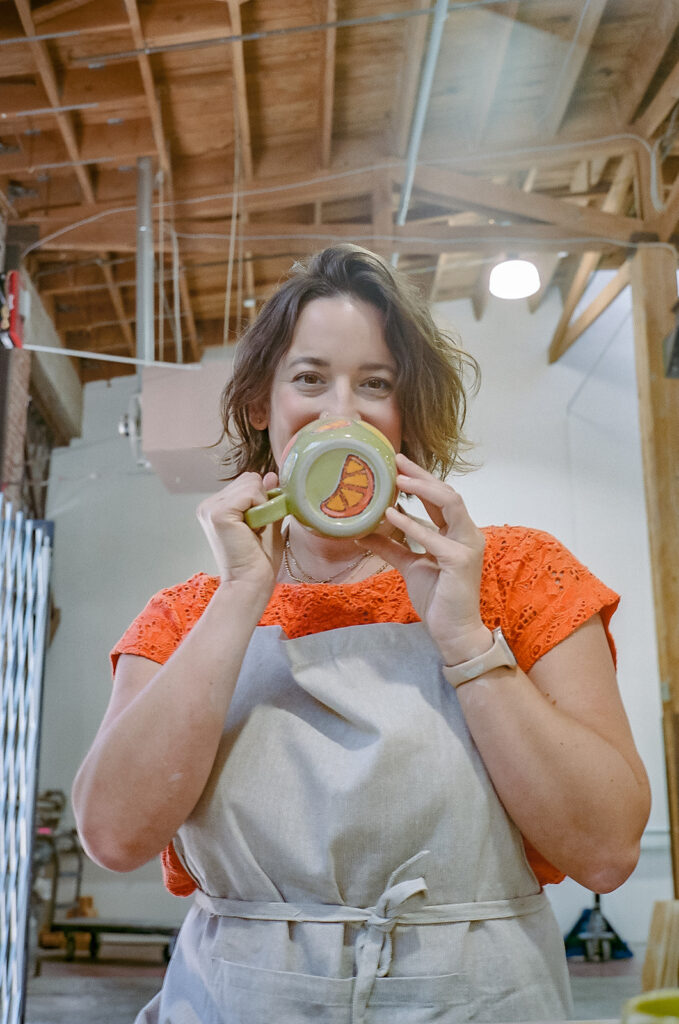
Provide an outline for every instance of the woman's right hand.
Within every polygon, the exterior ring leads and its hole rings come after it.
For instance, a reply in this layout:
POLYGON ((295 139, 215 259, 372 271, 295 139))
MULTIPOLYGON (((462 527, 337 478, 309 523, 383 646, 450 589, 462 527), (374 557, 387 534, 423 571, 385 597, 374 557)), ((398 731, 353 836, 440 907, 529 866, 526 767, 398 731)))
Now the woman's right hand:
POLYGON ((271 472, 261 476, 253 472, 246 472, 200 503, 197 509, 197 517, 205 533, 215 558, 222 582, 242 581, 255 583, 260 588, 267 587, 272 590, 280 568, 283 546, 280 521, 255 532, 244 522, 244 514, 250 508, 267 500, 267 491, 278 485, 277 475, 271 472))

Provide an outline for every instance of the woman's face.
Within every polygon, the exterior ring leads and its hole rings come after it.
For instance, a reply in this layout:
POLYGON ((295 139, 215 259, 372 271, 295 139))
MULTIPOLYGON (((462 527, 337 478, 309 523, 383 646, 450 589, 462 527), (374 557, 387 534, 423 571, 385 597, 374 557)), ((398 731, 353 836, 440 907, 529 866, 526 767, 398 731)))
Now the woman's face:
POLYGON ((268 427, 270 444, 277 465, 290 438, 305 425, 326 413, 333 416, 358 417, 378 428, 390 441, 396 451, 400 450, 402 435, 401 415, 395 389, 397 366, 385 340, 381 315, 375 307, 359 299, 344 295, 315 299, 305 306, 297 322, 290 347, 279 363, 274 376, 268 408, 250 410, 251 421, 256 430, 268 427))

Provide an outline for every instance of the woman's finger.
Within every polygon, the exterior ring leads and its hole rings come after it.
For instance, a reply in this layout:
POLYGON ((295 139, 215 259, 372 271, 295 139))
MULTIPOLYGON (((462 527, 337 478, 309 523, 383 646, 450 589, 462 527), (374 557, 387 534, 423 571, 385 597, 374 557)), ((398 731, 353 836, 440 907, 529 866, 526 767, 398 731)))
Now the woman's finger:
POLYGON ((400 543, 394 539, 379 533, 374 533, 356 540, 356 545, 364 550, 370 550, 395 568, 404 576, 413 563, 419 556, 404 544, 400 543))
POLYGON ((470 516, 460 495, 446 484, 430 476, 416 479, 400 473, 397 477, 397 487, 405 493, 413 495, 421 500, 434 524, 441 529, 452 530, 456 539, 463 543, 473 544, 478 537, 479 531, 470 516))
MULTIPOLYGON (((461 543, 441 533, 433 526, 424 525, 421 521, 415 520, 395 507, 390 507, 386 513, 386 518, 403 532, 407 538, 424 548, 425 552, 441 564, 452 564, 459 560, 459 552, 467 552, 472 548, 472 544, 461 543), (454 557, 457 551, 458 558, 454 557)), ((415 559, 422 555, 414 555, 415 559)))

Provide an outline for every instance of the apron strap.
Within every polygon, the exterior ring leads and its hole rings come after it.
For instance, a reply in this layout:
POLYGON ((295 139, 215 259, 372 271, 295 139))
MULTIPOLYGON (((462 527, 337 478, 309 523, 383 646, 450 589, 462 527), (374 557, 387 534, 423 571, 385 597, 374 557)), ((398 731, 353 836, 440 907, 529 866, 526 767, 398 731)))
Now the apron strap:
MULTIPOLYGON (((355 923, 361 925, 368 923, 378 908, 358 908, 342 905, 236 900, 211 896, 197 889, 194 896, 195 901, 202 909, 215 916, 251 920, 284 921, 295 923, 355 923)), ((548 901, 543 891, 535 894, 509 899, 452 904, 428 905, 417 911, 401 911, 393 920, 395 925, 426 925, 471 922, 524 916, 542 910, 548 901)))
POLYGON ((355 975, 352 1004, 352 1024, 364 1024, 368 1004, 376 979, 388 975, 392 957, 392 931, 397 926, 457 923, 522 916, 542 910, 547 900, 543 892, 511 899, 425 906, 416 911, 406 911, 403 906, 414 896, 428 894, 426 883, 422 876, 395 882, 396 878, 423 856, 424 852, 410 859, 393 872, 386 888, 373 907, 363 908, 335 905, 233 900, 210 896, 198 889, 194 900, 203 909, 216 916, 271 921, 359 924, 361 928, 355 947, 355 975))

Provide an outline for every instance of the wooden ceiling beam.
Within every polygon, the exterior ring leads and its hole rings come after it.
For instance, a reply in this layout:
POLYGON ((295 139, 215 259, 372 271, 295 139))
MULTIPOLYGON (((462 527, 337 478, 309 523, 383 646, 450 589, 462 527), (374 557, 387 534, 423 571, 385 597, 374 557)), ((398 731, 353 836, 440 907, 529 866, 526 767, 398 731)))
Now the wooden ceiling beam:
MULTIPOLYGON (((134 120, 121 125, 85 125, 81 134, 80 148, 76 143, 74 131, 68 124, 63 135, 59 132, 46 132, 36 138, 31 138, 28 144, 23 143, 20 153, 0 154, 0 174, 24 174, 28 176, 46 170, 55 173, 76 174, 86 178, 88 164, 107 164, 123 165, 127 161, 133 163, 138 155, 155 155, 156 147, 147 121, 134 120)), ((99 208, 91 188, 86 194, 85 202, 99 208)), ((66 121, 66 114, 55 114, 57 123, 66 121)))
POLYGON ((372 244, 378 252, 392 252, 391 246, 388 240, 394 233, 393 208, 393 194, 391 174, 387 171, 375 172, 374 186, 371 198, 371 205, 373 240, 372 244))
POLYGON ((119 110, 123 112, 129 108, 137 108, 140 102, 147 102, 144 93, 144 83, 134 64, 128 63, 104 68, 90 68, 66 69, 62 78, 61 99, 62 105, 75 105, 95 102, 101 111, 119 110))
MULTIPOLYGON (((568 295, 564 303, 562 314, 555 330, 549 347, 548 356, 550 363, 557 361, 574 341, 569 341, 568 334, 569 325, 574 312, 588 285, 591 275, 597 267, 600 259, 600 253, 588 252, 581 259, 577 269, 568 295)), ((623 209, 627 201, 635 172, 634 157, 628 156, 622 160, 618 168, 612 185, 604 204, 604 211, 618 211, 623 209)))
MULTIPOLYGON (((236 116, 238 120, 238 124, 241 164, 243 175, 246 181, 250 181, 254 174, 252 145, 251 138, 244 53, 244 47, 242 41, 238 40, 231 44, 231 54, 235 95, 236 116)), ((227 0, 231 22, 231 31, 233 35, 238 36, 242 34, 242 26, 239 3, 234 0, 227 0)))
MULTIPOLYGON (((561 249, 565 244, 570 252, 613 251, 617 246, 606 238, 588 237, 552 225, 530 224, 455 226, 428 223, 423 226, 415 222, 392 228, 393 241, 404 255, 449 252, 486 252, 492 254, 505 247, 519 245, 533 249, 561 249)), ((242 237, 244 246, 258 256, 309 253, 336 240, 344 239, 369 246, 374 239, 373 227, 364 223, 350 223, 318 225, 271 222, 243 224, 242 237)), ((42 247, 43 251, 98 252, 105 249, 119 253, 133 253, 135 249, 135 230, 132 218, 124 225, 122 216, 108 221, 76 226, 53 241, 46 241, 42 247)), ((215 253, 223 256, 228 239, 228 231, 217 231, 209 238, 200 230, 179 239, 181 253, 184 258, 190 253, 215 253)))
MULTIPOLYGON (((161 115, 156 95, 155 86, 149 58, 145 53, 139 52, 137 60, 147 104, 155 147, 159 157, 161 168, 166 175, 169 173, 169 161, 163 132, 161 115)), ((146 44, 139 14, 137 0, 123 0, 135 49, 142 52, 146 44)))
POLYGON ((632 233, 643 229, 643 224, 640 220, 586 207, 581 207, 565 200, 560 200, 534 193, 526 194, 522 190, 496 184, 486 179, 481 179, 440 168, 418 167, 415 177, 415 188, 463 205, 467 208, 483 209, 567 227, 572 232, 579 230, 588 235, 598 235, 626 242, 632 233))
POLYGON ((564 351, 574 343, 605 311, 625 288, 630 284, 631 274, 631 265, 628 259, 601 290, 576 320, 569 324, 564 337, 564 351))
MULTIPOLYGON (((374 181, 374 171, 360 168, 356 173, 341 172, 337 177, 317 175, 291 175, 272 178, 254 179, 240 196, 242 208, 249 214, 259 213, 351 197, 372 192, 374 181)), ((132 192, 113 201, 58 207, 46 213, 35 215, 35 223, 43 224, 50 231, 70 222, 109 211, 113 214, 122 206, 135 207, 135 196, 132 192)), ((222 188, 220 198, 205 198, 205 191, 193 191, 175 196, 174 201, 168 200, 168 210, 173 201, 176 216, 187 214, 196 217, 222 215, 230 208, 231 191, 222 188)), ((2 157, 0 157, 0 173, 2 173, 2 157)))
POLYGON ((78 9, 92 2, 92 0, 54 0, 44 4, 33 12, 33 20, 36 26, 43 24, 51 19, 78 9))
POLYGON ((441 254, 437 257, 436 267, 429 291, 429 301, 432 303, 438 301, 438 294, 444 276, 448 261, 447 254, 441 254))
POLYGON ((632 281, 636 373, 639 396, 639 415, 655 618, 658 672, 661 684, 672 860, 675 898, 679 891, 679 750, 677 744, 679 733, 679 546, 679 403, 677 399, 677 381, 668 378, 663 371, 662 340, 677 327, 673 310, 677 300, 676 259, 668 250, 639 249, 633 260, 632 281))
MULTIPOLYGON (((137 61, 147 105, 153 138, 170 203, 173 195, 172 171, 170 157, 164 134, 161 109, 157 96, 151 63, 145 52, 138 52, 137 61)), ((200 347, 195 322, 191 308, 191 299, 183 274, 180 267, 179 281, 181 302, 184 308, 189 341, 192 357, 198 360, 200 353, 200 347)), ((123 0, 135 47, 138 51, 142 51, 147 44, 141 22, 137 0, 123 0)))
MULTIPOLYGON (((406 156, 423 60, 425 56, 429 23, 429 19, 422 16, 405 22, 403 27, 404 41, 404 51, 397 99, 393 109, 396 113, 397 120, 393 127, 393 151, 401 158, 406 156)), ((423 9, 430 7, 429 0, 417 0, 412 9, 423 9)))
POLYGON ((61 12, 56 13, 57 3, 44 5, 33 10, 34 23, 41 26, 40 32, 44 34, 70 32, 93 35, 107 35, 124 32, 128 26, 118 3, 84 2, 67 10, 67 2, 61 12))
POLYGON ((618 113, 618 124, 629 124, 634 117, 642 100, 650 85, 668 45, 679 25, 679 0, 656 0, 652 16, 649 20, 648 28, 630 55, 624 80, 624 90, 614 95, 618 113))
POLYGON ((672 69, 646 110, 632 123, 631 129, 645 138, 651 138, 655 133, 677 102, 679 94, 679 61, 672 69))
MULTIPOLYGON (((80 153, 71 119, 66 113, 56 113, 55 117, 58 128, 70 158, 74 163, 73 169, 83 193, 86 202, 95 202, 94 191, 88 170, 80 162, 80 153)), ((61 103, 59 88, 46 44, 39 40, 29 40, 28 44, 39 75, 50 103, 54 107, 59 107, 61 103)), ((28 37, 37 34, 31 11, 30 0, 14 0, 23 28, 28 37)))
POLYGON ((119 285, 114 278, 109 261, 109 254, 101 253, 101 262, 100 266, 104 279, 105 285, 112 303, 130 354, 134 355, 136 351, 136 340, 127 317, 119 285))
MULTIPOLYGON (((251 136, 244 49, 243 42, 239 40, 231 44, 231 55, 233 74, 235 113, 238 125, 238 141, 242 174, 246 184, 251 181, 254 175, 254 163, 251 136)), ((255 293, 254 269, 252 265, 251 252, 246 252, 244 267, 246 297, 253 300, 255 293)), ((231 30, 234 35, 242 35, 242 24, 239 0, 227 0, 231 23, 231 30)), ((241 227, 248 222, 248 213, 239 199, 241 227)), ((249 318, 251 322, 256 312, 254 307, 249 308, 249 318)), ((242 182, 237 182, 239 189, 242 182)), ((235 314, 240 316, 240 309, 235 314)))
MULTIPOLYGON (((319 160, 321 169, 327 169, 331 163, 334 102, 335 69, 336 51, 336 29, 331 28, 322 33, 321 88, 319 110, 319 141, 320 149, 319 160)), ((322 20, 326 23, 331 23, 337 21, 337 5, 336 0, 325 0, 322 20)))
POLYGON ((0 118, 3 123, 10 120, 20 113, 26 111, 45 108, 49 106, 49 99, 44 88, 39 83, 31 84, 23 82, 14 82, 4 81, 2 85, 2 89, 0 93, 0 118))
POLYGON ((491 65, 483 86, 482 93, 476 100, 475 126, 472 130, 472 145, 477 149, 485 135, 491 109, 496 96, 519 6, 519 0, 511 0, 503 5, 501 14, 492 8, 487 12, 490 16, 487 29, 488 39, 488 49, 492 54, 491 65))
POLYGON ((556 135, 561 125, 603 14, 608 0, 581 0, 581 9, 579 13, 576 32, 567 52, 566 58, 560 69, 557 78, 550 91, 548 108, 539 123, 540 134, 545 133, 548 137, 556 135))
POLYGON ((511 173, 532 168, 556 168, 562 165, 571 165, 576 161, 584 159, 599 159, 619 157, 630 152, 638 152, 641 158, 649 159, 648 152, 642 141, 633 134, 623 132, 603 137, 583 138, 581 134, 570 136, 561 133, 557 139, 547 140, 541 139, 533 144, 486 146, 474 152, 460 153, 451 158, 449 143, 435 145, 424 138, 421 153, 421 163, 425 165, 429 162, 450 166, 459 172, 511 173))

